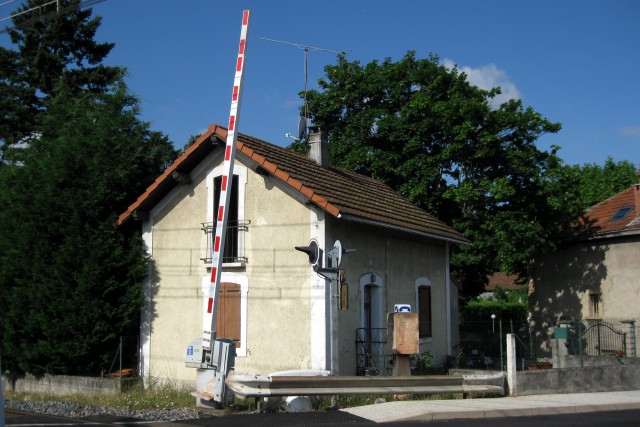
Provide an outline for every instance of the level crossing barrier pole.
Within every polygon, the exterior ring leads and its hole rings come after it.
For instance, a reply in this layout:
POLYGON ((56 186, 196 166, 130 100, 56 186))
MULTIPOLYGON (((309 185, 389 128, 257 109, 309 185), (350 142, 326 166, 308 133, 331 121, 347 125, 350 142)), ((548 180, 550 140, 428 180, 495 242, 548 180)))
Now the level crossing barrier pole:
POLYGON ((247 42, 250 11, 245 9, 243 15, 240 40, 237 58, 229 119, 223 166, 223 172, 221 184, 218 212, 214 212, 216 223, 214 242, 212 267, 207 306, 203 319, 203 340, 202 345, 203 349, 209 351, 213 349, 213 343, 216 338, 216 321, 219 286, 223 261, 228 213, 227 207, 230 201, 234 165, 240 113, 247 42))

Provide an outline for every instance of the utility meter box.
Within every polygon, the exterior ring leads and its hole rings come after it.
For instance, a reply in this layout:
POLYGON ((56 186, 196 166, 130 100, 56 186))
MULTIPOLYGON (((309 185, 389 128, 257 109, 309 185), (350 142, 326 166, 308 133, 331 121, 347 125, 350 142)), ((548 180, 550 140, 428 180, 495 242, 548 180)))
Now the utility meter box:
POLYGON ((569 336, 568 331, 569 333, 569 328, 561 327, 556 327, 554 330, 554 338, 556 339, 560 339, 567 340, 569 336))
POLYGON ((397 354, 406 355, 419 354, 419 318, 417 313, 408 313, 398 312, 388 314, 388 330, 392 335, 392 350, 397 354))
POLYGON ((192 341, 187 347, 185 363, 185 367, 198 368, 205 369, 207 366, 204 360, 204 356, 202 348, 202 338, 200 338, 192 341))

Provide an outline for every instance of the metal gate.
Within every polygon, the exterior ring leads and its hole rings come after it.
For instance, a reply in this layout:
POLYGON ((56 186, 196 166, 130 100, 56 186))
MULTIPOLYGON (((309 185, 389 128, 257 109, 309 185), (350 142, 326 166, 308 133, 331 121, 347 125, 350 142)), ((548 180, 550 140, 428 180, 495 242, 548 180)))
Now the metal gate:
POLYGON ((394 355, 386 353, 387 335, 387 328, 358 328, 356 331, 356 346, 357 368, 357 375, 366 376, 389 375, 393 367, 394 355))
POLYGON ((614 328, 611 324, 599 320, 594 321, 589 321, 588 325, 582 333, 579 332, 577 344, 582 347, 577 353, 591 356, 612 355, 625 356, 627 352, 626 338, 627 334, 614 328))

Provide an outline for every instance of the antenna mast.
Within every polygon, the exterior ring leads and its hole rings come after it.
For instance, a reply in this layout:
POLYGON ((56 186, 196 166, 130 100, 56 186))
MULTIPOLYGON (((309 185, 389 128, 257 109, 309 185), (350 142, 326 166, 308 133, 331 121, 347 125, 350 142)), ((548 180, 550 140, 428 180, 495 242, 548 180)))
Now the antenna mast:
POLYGON ((308 117, 307 96, 308 68, 308 51, 321 51, 345 55, 348 53, 344 51, 343 52, 328 49, 284 41, 261 37, 260 39, 267 41, 284 44, 296 47, 304 50, 304 112, 301 120, 305 121, 303 126, 301 121, 298 131, 299 132, 298 139, 302 140, 306 140, 306 130, 308 117))
MULTIPOLYGON (((64 14, 73 10, 74 6, 73 5, 62 8, 60 6, 60 0, 52 0, 42 4, 13 14, 4 18, 0 18, 0 22, 7 21, 22 15, 37 11, 37 14, 26 19, 16 26, 7 26, 0 30, 0 34, 6 33, 13 29, 28 26, 44 19, 47 19, 55 15, 64 14), (45 12, 46 7, 54 4, 56 5, 55 11, 51 10, 45 12)), ((82 0, 78 5, 80 9, 85 9, 107 0, 82 0)), ((17 0, 7 0, 0 4, 1 7, 17 0)))

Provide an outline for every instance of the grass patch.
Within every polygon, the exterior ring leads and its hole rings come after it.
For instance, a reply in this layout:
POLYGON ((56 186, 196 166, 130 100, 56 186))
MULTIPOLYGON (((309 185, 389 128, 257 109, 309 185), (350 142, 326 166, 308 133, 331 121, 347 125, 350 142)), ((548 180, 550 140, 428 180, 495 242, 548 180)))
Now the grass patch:
MULTIPOLYGON (((116 394, 104 394, 88 395, 79 393, 61 396, 48 393, 30 393, 6 391, 4 395, 4 399, 16 401, 39 401, 74 402, 85 405, 118 408, 124 408, 132 410, 169 410, 191 408, 195 408, 195 399, 191 394, 194 386, 179 386, 169 383, 156 383, 145 389, 140 381, 128 383, 124 390, 116 394)), ((395 395, 337 395, 334 400, 329 396, 321 396, 314 406, 315 410, 322 411, 339 408, 346 408, 369 405, 397 400, 443 400, 462 399, 462 394, 450 394, 408 394, 399 396, 395 395)), ((255 410, 255 405, 252 399, 236 399, 234 403, 224 408, 226 413, 236 413, 251 412, 255 410)))
POLYGON ((6 391, 4 396, 6 400, 23 401, 52 401, 75 402, 86 405, 143 410, 156 409, 169 410, 195 406, 195 398, 189 394, 193 391, 191 387, 177 387, 170 385, 156 385, 145 390, 142 385, 138 383, 117 394, 103 394, 89 395, 78 393, 63 396, 46 393, 29 393, 6 391))

